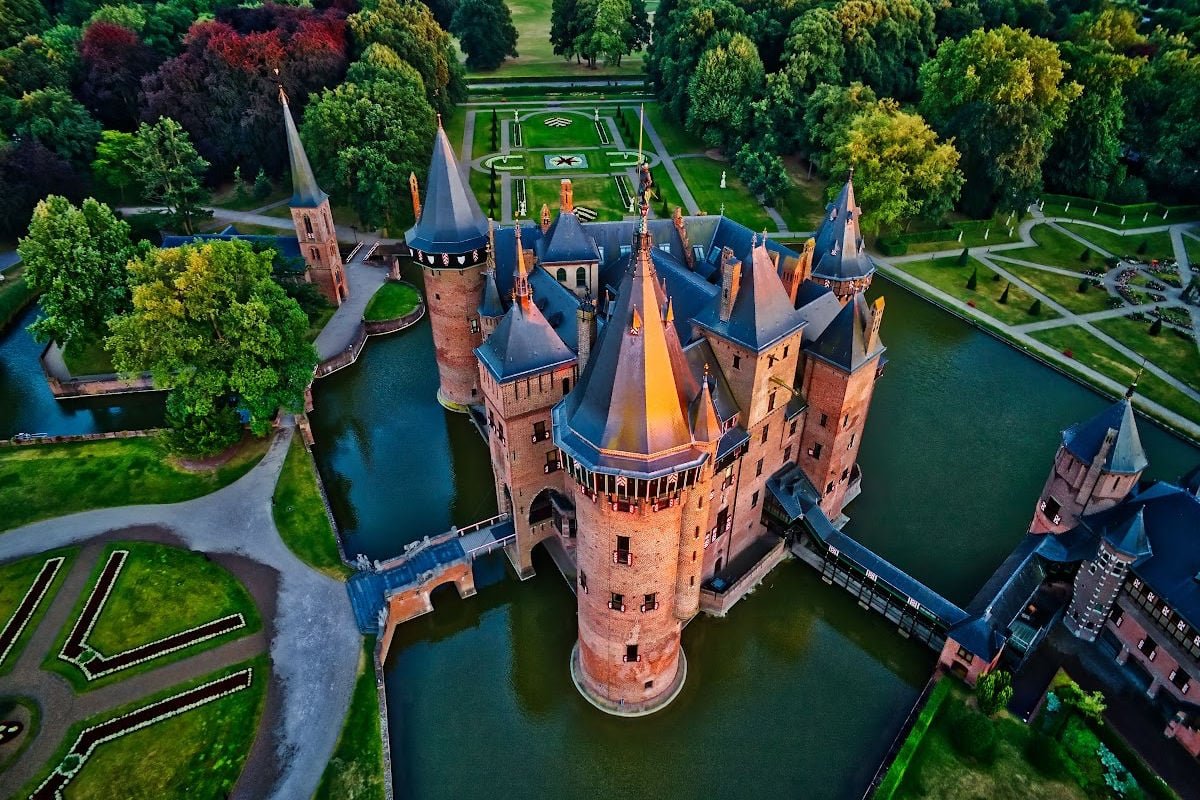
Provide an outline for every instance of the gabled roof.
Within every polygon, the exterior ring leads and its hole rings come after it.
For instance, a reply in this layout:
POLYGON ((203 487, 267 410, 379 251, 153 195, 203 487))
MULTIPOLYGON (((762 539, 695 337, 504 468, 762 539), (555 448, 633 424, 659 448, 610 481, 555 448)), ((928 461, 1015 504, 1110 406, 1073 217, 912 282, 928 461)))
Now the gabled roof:
POLYGON ((747 257, 743 261, 739 288, 727 322, 720 319, 721 298, 719 292, 706 310, 696 317, 695 323, 758 353, 800 329, 806 322, 795 309, 764 244, 755 243, 747 257))
POLYGON ((710 378, 707 373, 702 378, 700 391, 691 403, 690 414, 690 421, 694 437, 700 441, 718 441, 722 435, 722 427, 718 419, 709 385, 710 378))
POLYGON ((852 179, 847 180, 836 200, 826 206, 826 214, 815 236, 816 243, 813 259, 812 277, 836 281, 852 280, 872 275, 875 270, 874 263, 866 252, 859 224, 860 209, 856 204, 852 179))
POLYGON ((537 250, 540 263, 544 265, 564 263, 599 262, 599 253, 596 243, 588 236, 579 220, 573 212, 560 211, 542 238, 537 243, 537 250))
POLYGON ((293 194, 289 203, 291 207, 305 208, 318 206, 328 198, 318 185, 297 131, 286 96, 281 89, 280 96, 283 107, 285 129, 293 187, 293 194))
POLYGON ((1063 446, 1073 455, 1086 464, 1092 463, 1098 455, 1110 430, 1116 430, 1116 436, 1111 447, 1105 456, 1103 467, 1108 472, 1130 474, 1141 472, 1148 464, 1140 439, 1130 398, 1127 396, 1091 419, 1074 425, 1062 432, 1063 446))
POLYGON ((838 313, 818 338, 807 348, 808 352, 848 372, 852 372, 869 363, 885 350, 880 340, 868 351, 868 334, 872 312, 868 307, 864 295, 860 292, 855 295, 838 313))
POLYGON ((420 219, 405 235, 408 245, 414 249, 427 253, 463 254, 485 246, 487 239, 487 222, 469 185, 460 171, 450 143, 440 121, 434 143, 420 219))
POLYGON ((797 293, 797 308, 800 315, 806 322, 803 334, 803 341, 806 345, 820 337, 844 307, 830 288, 807 279, 800 286, 797 293))

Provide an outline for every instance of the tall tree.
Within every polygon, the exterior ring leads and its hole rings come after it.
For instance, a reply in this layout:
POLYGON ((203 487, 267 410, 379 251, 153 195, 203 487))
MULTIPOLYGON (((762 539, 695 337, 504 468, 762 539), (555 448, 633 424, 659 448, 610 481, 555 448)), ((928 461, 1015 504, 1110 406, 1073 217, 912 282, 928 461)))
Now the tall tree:
POLYGON ((962 155, 967 187, 968 210, 976 214, 988 213, 998 204, 1005 210, 1019 210, 1035 198, 1042 188, 1042 164, 1055 132, 1063 125, 1071 102, 1082 92, 1079 84, 1065 80, 1066 67, 1054 42, 1005 26, 994 30, 976 31, 960 40, 942 42, 935 58, 921 67, 922 112, 944 136, 953 136, 962 155))
POLYGON ((173 220, 187 233, 192 233, 195 222, 206 214, 201 205, 209 196, 199 182, 208 167, 207 162, 198 154, 185 130, 171 118, 163 117, 152 125, 143 122, 137 132, 132 151, 140 169, 140 180, 144 187, 147 199, 165 206, 173 220))
POLYGON ((834 10, 843 39, 846 56, 844 75, 848 80, 858 80, 873 87, 879 94, 906 100, 915 95, 918 70, 935 48, 934 10, 927 0, 843 0, 834 10))
POLYGON ((367 85, 345 84, 323 93, 311 103, 303 123, 302 132, 308 153, 326 188, 349 200, 366 224, 391 226, 408 208, 406 189, 410 172, 422 175, 427 167, 428 145, 435 133, 434 112, 416 84, 378 81, 367 85))
POLYGON ((728 0, 679 0, 679 4, 671 8, 664 2, 656 13, 656 29, 661 18, 664 23, 662 33, 655 36, 646 58, 647 73, 669 114, 680 121, 687 120, 690 82, 701 56, 713 43, 726 43, 734 33, 749 33, 752 28, 750 17, 744 10, 728 0))
POLYGON ((93 174, 98 181, 110 188, 118 191, 123 204, 128 190, 137 190, 140 185, 140 169, 135 151, 136 138, 134 134, 112 130, 104 130, 96 147, 96 157, 91 166, 93 174))
POLYGON ((278 408, 299 412, 318 357, 305 335, 309 323, 303 311, 271 277, 272 252, 256 253, 246 241, 221 241, 152 251, 128 264, 132 289, 132 312, 112 319, 107 345, 114 354, 114 363, 123 372, 150 370, 157 386, 169 389, 167 409, 177 448, 190 452, 211 454, 237 441, 240 426, 234 408, 246 411, 252 431, 264 436, 278 408))
POLYGON ((29 328, 38 341, 54 340, 63 345, 101 333, 105 320, 127 307, 129 295, 125 266, 138 250, 131 240, 129 225, 114 216, 108 206, 88 198, 79 209, 62 196, 52 195, 36 205, 27 236, 19 240, 18 251, 26 267, 25 278, 31 287, 42 293, 40 303, 42 314, 29 328))
POLYGON ((1162 51, 1146 65, 1130 83, 1127 93, 1127 129, 1124 139, 1132 144, 1138 160, 1143 163, 1147 181, 1159 192, 1188 203, 1200 195, 1200 172, 1193 167, 1200 162, 1200 127, 1194 121, 1200 118, 1200 54, 1194 54, 1176 38, 1161 40, 1162 51))
POLYGON ((108 22, 96 22, 87 27, 80 46, 81 70, 77 93, 82 102, 105 126, 128 130, 135 128, 138 114, 138 94, 142 78, 157 66, 157 59, 153 51, 142 43, 136 33, 124 27, 108 22))
POLYGON ((14 143, 0 144, 0 235, 11 237, 23 233, 37 203, 52 192, 63 194, 74 200, 80 200, 86 187, 86 178, 69 162, 32 138, 26 138, 14 143))
POLYGON ((467 67, 479 70, 493 70, 499 67, 507 57, 518 57, 517 47, 518 33, 505 0, 461 0, 450 24, 450 31, 457 37, 466 55, 467 67))
POLYGON ((346 83, 366 84, 382 80, 417 85, 423 94, 425 90, 421 73, 389 47, 378 43, 373 43, 366 48, 358 59, 350 65, 346 75, 346 83))
POLYGON ((810 160, 824 172, 830 175, 830 169, 824 160, 842 141, 853 119, 865 110, 874 106, 878 99, 871 88, 856 82, 844 87, 828 84, 817 85, 805 106, 801 143, 810 160))
POLYGON ((763 66, 753 42, 743 34, 734 34, 727 44, 718 44, 703 53, 689 84, 689 107, 687 119, 687 128, 711 147, 728 147, 737 145, 739 136, 744 135, 752 115, 752 103, 761 97, 765 78, 763 66))
POLYGON ((609 65, 620 65, 622 57, 632 51, 637 35, 633 22, 633 14, 630 0, 598 0, 595 13, 588 34, 588 43, 585 49, 591 56, 591 65, 595 67, 595 59, 602 56, 609 65))
POLYGON ((792 183, 782 159, 769 150, 747 143, 739 149, 733 161, 734 169, 752 193, 761 196, 768 204, 772 203, 789 189, 792 183))
POLYGON ((584 21, 580 19, 578 12, 578 0, 552 0, 550 38, 553 52, 569 60, 576 55, 576 40, 584 30, 584 21))
POLYGON ((68 86, 75 61, 70 52, 62 50, 53 43, 39 36, 29 35, 14 46, 0 50, 0 94, 17 100, 26 93, 48 88, 64 88, 68 86))
POLYGON ((101 129, 100 124, 90 116, 84 107, 63 89, 47 89, 26 93, 12 105, 8 121, 0 120, 0 128, 4 128, 17 137, 32 137, 66 159, 80 166, 90 163, 101 129))
POLYGON ((36 34, 49 27, 49 18, 40 0, 0 0, 0 49, 16 44, 27 35, 36 34))

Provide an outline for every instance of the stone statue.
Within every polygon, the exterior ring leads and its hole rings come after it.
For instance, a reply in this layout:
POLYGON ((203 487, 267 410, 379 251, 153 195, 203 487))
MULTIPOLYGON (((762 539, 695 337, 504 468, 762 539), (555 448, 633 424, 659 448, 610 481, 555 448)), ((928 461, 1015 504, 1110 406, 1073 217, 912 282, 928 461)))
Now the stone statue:
POLYGON ((599 122, 599 113, 598 108, 594 110, 594 120, 595 122, 599 122))
POLYGON ((723 189, 727 188, 726 181, 726 171, 723 170, 721 175, 720 184, 720 188, 723 189))

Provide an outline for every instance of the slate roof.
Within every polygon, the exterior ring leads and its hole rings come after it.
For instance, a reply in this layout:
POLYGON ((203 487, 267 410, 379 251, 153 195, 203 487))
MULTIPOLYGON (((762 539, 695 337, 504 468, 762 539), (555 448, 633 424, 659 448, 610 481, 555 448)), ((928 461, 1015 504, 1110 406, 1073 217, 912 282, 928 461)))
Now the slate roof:
POLYGON ((1110 429, 1117 431, 1117 435, 1103 463, 1103 468, 1108 472, 1130 474, 1141 472, 1148 464, 1140 439, 1130 398, 1127 396, 1091 419, 1071 426, 1062 433, 1063 444, 1069 452, 1084 463, 1089 464, 1096 458, 1110 429))
POLYGON ((560 211, 544 235, 537 243, 536 251, 540 263, 544 265, 566 263, 599 262, 599 252, 595 243, 587 233, 574 213, 560 211))
POLYGON ((487 222, 467 181, 460 171, 450 143, 444 130, 439 124, 433 148, 420 219, 405 235, 406 241, 413 249, 428 253, 462 254, 485 247, 487 239, 487 222))
POLYGON ((841 302, 830 288, 812 281, 803 281, 797 292, 797 307, 800 315, 806 323, 803 333, 802 342, 807 345, 819 338, 843 309, 841 302))
POLYGON ((860 291, 841 309, 816 340, 808 347, 808 352, 848 372, 853 372, 870 362, 885 350, 881 341, 877 341, 872 349, 868 350, 868 331, 872 313, 868 306, 864 295, 860 291))
POLYGON ((498 317, 504 314, 504 307, 501 300, 494 270, 490 270, 485 273, 485 284, 482 298, 478 308, 479 315, 486 317, 498 317))
POLYGON ((743 345, 755 352, 761 352, 800 329, 805 323, 804 317, 796 311, 765 245, 759 244, 752 248, 748 258, 743 260, 739 287, 728 321, 720 320, 721 299, 718 293, 709 304, 708 308, 695 319, 695 323, 725 338, 743 345))
POLYGON ((288 205, 299 208, 317 207, 329 197, 320 189, 302 144, 285 95, 281 92, 285 129, 293 187, 293 195, 288 205))
POLYGON ((826 206, 826 214, 816 233, 812 276, 833 281, 853 280, 874 274, 875 265, 866 251, 859 224, 860 208, 856 205, 852 179, 848 179, 835 201, 826 206))
POLYGON ((1135 559, 1145 557, 1152 554, 1144 523, 1144 507, 1138 507, 1135 511, 1122 520, 1117 520, 1106 529, 1104 536, 1105 540, 1117 551, 1135 559))
MULTIPOLYGON (((533 292, 534 302, 558 335, 573 351, 577 351, 578 326, 576 313, 581 301, 572 291, 563 286, 551 275, 540 267, 535 267, 529 274, 528 279, 533 292)), ((513 277, 516 265, 515 252, 515 227, 495 229, 495 277, 499 295, 502 300, 511 296, 513 289, 513 277)), ((526 249, 532 243, 535 247, 541 234, 540 227, 536 225, 526 224, 521 226, 521 235, 526 249)))
POLYGON ((161 248, 174 248, 194 243, 209 241, 244 241, 271 247, 277 250, 282 257, 299 261, 295 268, 301 272, 306 268, 303 263, 298 240, 292 235, 282 235, 278 236, 241 234, 231 225, 219 233, 202 233, 187 235, 163 235, 161 248))

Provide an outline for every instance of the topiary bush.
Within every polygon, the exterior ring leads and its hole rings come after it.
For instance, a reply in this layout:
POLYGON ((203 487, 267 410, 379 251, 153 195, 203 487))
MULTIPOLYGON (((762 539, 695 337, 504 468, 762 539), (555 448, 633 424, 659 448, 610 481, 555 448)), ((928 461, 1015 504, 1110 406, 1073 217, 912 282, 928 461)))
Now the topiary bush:
POLYGON ((1029 308, 1028 311, 1029 314, 1035 316, 1041 313, 1042 308, 1042 304, 1040 299, 1035 299, 1029 308))
POLYGON ((1090 261, 1091 256, 1092 252, 1090 248, 1084 248, 1080 255, 1080 262, 1086 263, 1090 261))
POLYGON ((969 252, 968 248, 964 247, 964 248, 958 257, 957 262, 958 266, 964 266, 968 263, 969 257, 969 252))
POLYGON ((998 301, 1001 304, 1007 304, 1009 299, 1009 294, 1011 287, 1011 283, 1006 281, 1006 285, 998 301))
POLYGON ((966 284, 966 289, 974 291, 977 287, 977 267, 973 271, 966 284))
POLYGON ((1033 731, 1027 742, 1025 748, 1025 755, 1030 764, 1043 776, 1052 779, 1059 779, 1066 776, 1066 756, 1061 744, 1052 737, 1044 733, 1033 731))
POLYGON ((1157 336, 1161 333, 1163 325, 1161 317, 1159 317, 1154 319, 1148 330, 1148 334, 1151 336, 1157 336))
POLYGON ((964 756, 984 765, 994 763, 997 746, 997 738, 993 722, 978 712, 965 708, 963 712, 953 721, 951 727, 953 747, 964 756))

